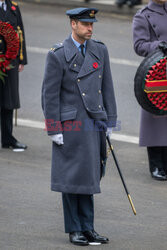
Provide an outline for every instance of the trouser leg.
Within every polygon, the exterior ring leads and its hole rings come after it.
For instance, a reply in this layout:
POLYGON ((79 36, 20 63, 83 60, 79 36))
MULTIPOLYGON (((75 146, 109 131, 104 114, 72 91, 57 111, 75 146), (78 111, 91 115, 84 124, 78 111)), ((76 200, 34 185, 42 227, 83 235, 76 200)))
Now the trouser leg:
POLYGON ((163 166, 164 170, 167 175, 167 148, 165 145, 162 150, 163 166))
POLYGON ((12 134, 13 130, 13 110, 9 110, 7 109, 1 108, 1 144, 4 145, 10 145, 15 144, 16 140, 17 141, 13 136, 12 134))
POLYGON ((72 194, 62 193, 63 206, 64 214, 64 218, 65 232, 67 233, 79 231, 84 231, 93 229, 94 214, 93 197, 92 195, 86 195, 72 194))
POLYGON ((62 193, 63 208, 64 214, 64 221, 65 233, 75 232, 77 231, 81 231, 81 227, 80 222, 78 215, 78 199, 77 194, 74 194, 62 193))
POLYGON ((150 172, 152 172, 156 169, 154 168, 158 168, 160 171, 163 170, 163 166, 162 153, 162 148, 164 147, 147 147, 148 157, 149 162, 150 172))
POLYGON ((93 195, 79 195, 78 199, 79 201, 79 215, 81 226, 83 232, 85 231, 89 231, 94 229, 94 199, 93 195))

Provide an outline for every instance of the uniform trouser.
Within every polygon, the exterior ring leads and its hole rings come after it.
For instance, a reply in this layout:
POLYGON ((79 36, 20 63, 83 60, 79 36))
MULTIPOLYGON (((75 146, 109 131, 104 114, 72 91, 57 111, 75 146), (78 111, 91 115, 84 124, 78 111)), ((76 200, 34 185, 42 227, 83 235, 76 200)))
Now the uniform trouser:
POLYGON ((148 156, 150 169, 150 172, 152 172, 156 169, 154 168, 157 168, 160 170, 164 170, 167 174, 167 148, 166 146, 163 146, 159 147, 147 147, 148 156))
POLYGON ((65 233, 84 231, 88 231, 94 229, 94 204, 93 195, 89 195, 75 194, 62 193, 62 197, 64 213, 64 217, 65 233))
POLYGON ((12 134, 13 130, 13 110, 6 109, 1 107, 0 111, 1 119, 1 144, 4 145, 10 145, 15 144, 16 140, 17 141, 13 136, 12 134))

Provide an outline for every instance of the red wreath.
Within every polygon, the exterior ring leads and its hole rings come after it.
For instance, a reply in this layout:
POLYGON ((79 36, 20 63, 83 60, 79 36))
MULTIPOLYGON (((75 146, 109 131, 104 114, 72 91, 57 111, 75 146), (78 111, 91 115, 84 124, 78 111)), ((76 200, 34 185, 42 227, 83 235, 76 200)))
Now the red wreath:
POLYGON ((6 50, 5 54, 0 54, 0 78, 3 82, 4 80, 4 76, 6 76, 5 72, 13 67, 10 64, 11 60, 13 60, 17 57, 19 50, 19 39, 18 35, 12 26, 8 23, 0 21, 0 35, 3 36, 4 39, 6 44, 6 50))
POLYGON ((166 69, 167 61, 166 57, 161 59, 154 65, 153 65, 146 76, 145 83, 145 88, 144 90, 147 94, 148 98, 152 103, 154 105, 159 109, 162 110, 167 111, 167 78, 166 80, 167 73, 166 69))

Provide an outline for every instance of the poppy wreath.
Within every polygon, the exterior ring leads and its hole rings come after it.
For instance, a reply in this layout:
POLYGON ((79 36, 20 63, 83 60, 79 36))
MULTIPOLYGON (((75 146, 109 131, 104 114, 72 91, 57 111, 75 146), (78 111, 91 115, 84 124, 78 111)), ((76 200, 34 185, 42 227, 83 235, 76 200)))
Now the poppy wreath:
POLYGON ((3 36, 4 39, 6 44, 6 50, 4 54, 0 54, 0 78, 4 83, 4 77, 6 76, 5 72, 10 69, 12 68, 11 61, 15 59, 17 57, 19 50, 19 39, 18 35, 12 26, 8 23, 1 21, 0 22, 0 35, 3 36))
POLYGON ((166 70, 167 64, 167 44, 164 46, 159 48, 145 58, 140 65, 136 73, 134 82, 135 82, 134 88, 135 94, 136 97, 138 102, 142 107, 144 109, 147 111, 156 115, 166 115, 167 113, 167 68, 166 70))

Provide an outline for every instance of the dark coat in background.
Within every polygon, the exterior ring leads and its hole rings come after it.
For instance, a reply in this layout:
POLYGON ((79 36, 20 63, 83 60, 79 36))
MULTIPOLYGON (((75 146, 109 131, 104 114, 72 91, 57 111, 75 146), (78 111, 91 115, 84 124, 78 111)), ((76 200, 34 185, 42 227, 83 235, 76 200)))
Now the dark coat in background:
POLYGON ((116 126, 116 107, 108 53, 106 46, 100 42, 92 40, 87 40, 87 45, 85 59, 81 54, 73 42, 70 36, 64 43, 58 46, 53 50, 48 53, 42 91, 42 104, 48 127, 48 134, 51 135, 58 133, 56 125, 60 120, 63 129, 64 145, 60 146, 53 142, 52 156, 51 190, 65 193, 92 194, 100 192, 100 156, 101 146, 100 133, 94 125, 96 120, 103 121, 110 121, 110 126, 116 126))
MULTIPOLYGON (((18 68, 19 64, 23 64, 23 65, 27 64, 27 58, 25 42, 24 28, 23 26, 21 14, 18 5, 14 2, 8 0, 6 1, 7 5, 7 9, 4 14, 0 8, 0 19, 1 21, 10 23, 12 25, 16 32, 18 31, 18 26, 19 26, 22 32, 23 36, 23 42, 22 46, 23 52, 23 58, 20 58, 20 50, 19 49, 19 53, 16 59, 12 61, 11 65, 12 64, 14 68, 11 69, 6 71, 7 77, 5 77, 5 85, 0 79, 0 107, 2 106, 3 108, 8 109, 16 109, 20 107, 19 90, 19 85, 18 68)), ((5 45, 4 44, 3 38, 1 36, 0 40, 2 40, 2 42, 0 45, 0 50, 3 54, 5 45)), ((21 49, 21 45, 20 43, 20 47, 21 49)))
MULTIPOLYGON (((147 56, 151 52, 155 50, 162 41, 167 42, 167 3, 163 4, 158 4, 152 1, 150 1, 146 7, 145 7, 136 14, 133 19, 133 28, 134 48, 137 54, 141 56, 147 56)), ((141 117, 140 132, 140 146, 167 146, 167 116, 162 117, 154 115, 142 109, 141 117)))

